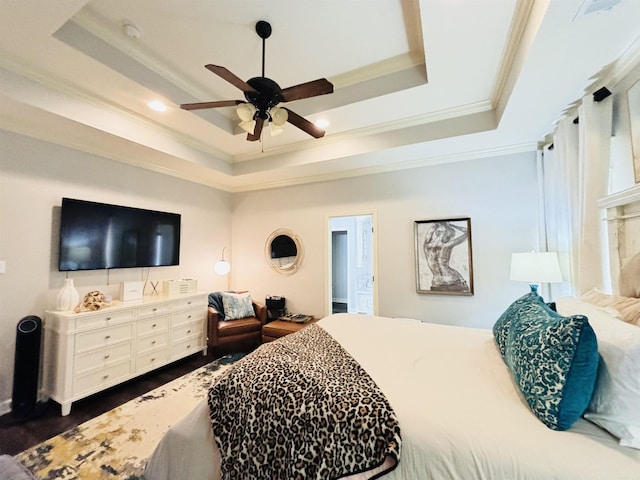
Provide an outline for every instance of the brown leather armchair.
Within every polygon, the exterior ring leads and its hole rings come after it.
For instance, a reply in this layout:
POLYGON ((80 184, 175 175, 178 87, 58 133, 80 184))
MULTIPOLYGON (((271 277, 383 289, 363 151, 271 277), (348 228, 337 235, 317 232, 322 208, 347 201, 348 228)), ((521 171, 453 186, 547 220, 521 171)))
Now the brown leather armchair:
POLYGON ((254 348, 260 345, 262 340, 262 326, 267 322, 267 309, 265 305, 252 300, 252 303, 255 316, 227 321, 221 320, 218 312, 214 306, 208 306, 208 346, 214 348, 225 347, 237 349, 238 347, 245 348, 254 348))

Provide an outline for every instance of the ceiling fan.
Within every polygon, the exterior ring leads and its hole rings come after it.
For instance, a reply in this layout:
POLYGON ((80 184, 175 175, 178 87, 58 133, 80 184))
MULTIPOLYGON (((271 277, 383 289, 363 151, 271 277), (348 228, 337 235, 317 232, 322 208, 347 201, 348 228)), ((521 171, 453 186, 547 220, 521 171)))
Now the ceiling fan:
POLYGON ((282 89, 276 82, 265 76, 265 44, 272 32, 271 24, 262 20, 256 23, 256 32, 263 42, 262 57, 262 76, 244 81, 224 67, 210 64, 205 65, 205 68, 243 91, 246 101, 240 100, 231 100, 183 104, 179 107, 186 110, 194 110, 223 107, 236 106, 238 114, 241 120, 240 125, 248 133, 247 140, 255 141, 260 139, 265 120, 269 122, 272 135, 282 132, 282 126, 288 122, 317 139, 325 135, 325 131, 288 108, 277 106, 282 103, 333 93, 333 84, 323 78, 282 89))

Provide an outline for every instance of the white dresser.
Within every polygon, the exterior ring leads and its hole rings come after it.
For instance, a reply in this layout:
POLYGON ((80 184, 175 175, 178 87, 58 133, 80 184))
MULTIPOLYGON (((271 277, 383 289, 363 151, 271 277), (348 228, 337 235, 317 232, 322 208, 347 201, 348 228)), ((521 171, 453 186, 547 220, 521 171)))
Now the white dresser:
POLYGON ((140 300, 124 302, 114 301, 111 305, 100 310, 79 313, 52 311, 45 312, 44 331, 44 357, 42 379, 44 393, 62 405, 62 416, 70 414, 72 402, 90 395, 199 351, 206 355, 207 343, 206 324, 207 306, 207 293, 194 293, 175 296, 146 296, 140 300))

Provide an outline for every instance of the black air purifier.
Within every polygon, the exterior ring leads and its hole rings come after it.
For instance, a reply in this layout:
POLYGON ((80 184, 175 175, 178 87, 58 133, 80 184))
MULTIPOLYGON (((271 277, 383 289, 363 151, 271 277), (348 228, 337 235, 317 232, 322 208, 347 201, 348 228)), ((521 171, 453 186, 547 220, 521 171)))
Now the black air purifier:
POLYGON ((35 412, 37 401, 42 329, 42 320, 36 316, 25 316, 17 325, 12 404, 12 413, 16 418, 31 417, 35 412))

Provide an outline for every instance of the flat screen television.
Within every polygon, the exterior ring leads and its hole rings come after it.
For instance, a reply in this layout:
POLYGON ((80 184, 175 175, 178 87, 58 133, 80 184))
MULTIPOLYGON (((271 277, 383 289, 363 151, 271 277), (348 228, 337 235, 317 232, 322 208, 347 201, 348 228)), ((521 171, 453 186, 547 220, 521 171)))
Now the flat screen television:
POLYGON ((62 198, 59 250, 59 271, 90 270, 179 265, 181 215, 177 214, 66 198, 62 198))

